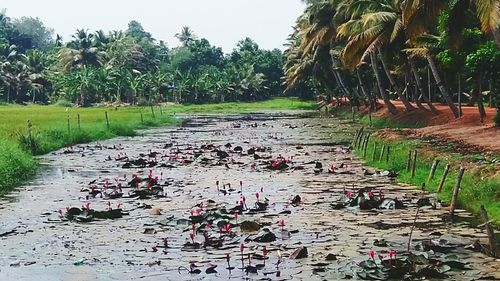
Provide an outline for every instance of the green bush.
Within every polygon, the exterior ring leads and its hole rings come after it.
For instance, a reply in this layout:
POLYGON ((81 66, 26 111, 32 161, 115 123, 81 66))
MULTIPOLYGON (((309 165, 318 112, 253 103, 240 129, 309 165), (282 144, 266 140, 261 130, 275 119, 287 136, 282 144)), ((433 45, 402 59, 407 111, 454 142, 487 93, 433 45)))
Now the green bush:
POLYGON ((35 173, 37 166, 36 162, 29 152, 25 151, 18 145, 4 140, 0 140, 0 195, 4 194, 12 188, 12 187, 17 185, 31 176, 35 173))

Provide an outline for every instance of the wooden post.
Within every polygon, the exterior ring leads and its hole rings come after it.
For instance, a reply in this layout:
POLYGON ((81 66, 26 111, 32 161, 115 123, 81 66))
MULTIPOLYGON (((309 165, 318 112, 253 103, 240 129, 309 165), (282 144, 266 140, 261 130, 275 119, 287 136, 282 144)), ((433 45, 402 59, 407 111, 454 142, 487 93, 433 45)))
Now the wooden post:
POLYGON ((353 106, 351 106, 352 117, 352 121, 355 122, 355 111, 353 106))
POLYGON ((142 110, 141 109, 140 116, 141 120, 141 124, 144 124, 144 122, 142 110))
POLYGON ((387 149, 386 154, 386 162, 388 163, 390 159, 390 146, 387 146, 386 151, 387 149))
POLYGON ((370 135, 368 134, 366 138, 366 139, 363 149, 364 149, 363 153, 363 157, 365 160, 367 153, 367 149, 369 141, 370 135))
POLYGON ((487 212, 483 204, 480 206, 482 215, 486 222, 485 223, 487 234, 491 253, 494 258, 498 257, 497 256, 497 244, 494 232, 494 230, 489 219, 487 212))
POLYGON ((410 149, 408 152, 408 156, 406 166, 406 171, 409 172, 412 166, 412 152, 410 149))
POLYGON ((459 113, 459 117, 463 116, 462 115, 462 110, 461 97, 462 93, 461 86, 461 80, 460 73, 458 73, 458 101, 459 113))
POLYGON ((435 172, 437 168, 437 167, 439 164, 440 160, 436 159, 435 159, 431 167, 431 168, 427 181, 427 183, 430 183, 433 178, 434 178, 435 172))
POLYGON ((163 115, 162 106, 161 105, 159 107, 161 117, 163 115))
POLYGON ((462 179, 465 169, 462 165, 459 170, 456 183, 454 188, 452 197, 450 205, 450 212, 451 216, 453 216, 455 211, 456 205, 458 200, 458 196, 462 179))
POLYGON ((352 143, 352 147, 354 147, 357 141, 358 136, 359 134, 359 130, 356 130, 356 132, 353 139, 352 143))
POLYGON ((153 118, 154 119, 155 119, 155 115, 153 106, 151 104, 150 109, 151 107, 151 111, 153 118))
POLYGON ((33 150, 33 146, 32 129, 32 125, 31 120, 28 120, 27 122, 28 134, 28 138, 30 149, 33 150))
POLYGON ((77 117, 78 129, 81 130, 81 122, 80 115, 78 112, 77 117))
POLYGON ((411 177, 413 178, 415 175, 416 170, 417 156, 417 150, 415 149, 413 153, 413 157, 412 170, 411 177))
POLYGON ((373 127, 372 120, 372 116, 371 112, 372 114, 371 108, 370 106, 369 111, 369 123, 370 127, 373 127))
POLYGON ((109 131, 110 127, 109 119, 107 111, 105 111, 105 115, 107 127, 107 128, 109 131))
POLYGON ((67 116, 67 123, 68 135, 72 134, 71 133, 70 122, 70 118, 68 114, 67 116))
POLYGON ((373 162, 375 162, 376 156, 377 142, 374 142, 373 148, 372 161, 373 162))
POLYGON ((382 146, 382 150, 380 156, 379 161, 382 161, 383 159, 384 154, 386 149, 386 145, 385 144, 382 146))
POLYGON ((443 174, 438 187, 437 189, 437 193, 441 192, 441 191, 443 187, 447 176, 450 169, 450 165, 448 163, 445 167, 443 174))
POLYGON ((356 148, 360 148, 360 146, 361 146, 365 136, 363 133, 361 133, 356 144, 356 148))
POLYGON ((359 130, 359 132, 355 142, 354 146, 355 148, 358 144, 359 140, 361 137, 363 133, 364 127, 361 127, 359 130))

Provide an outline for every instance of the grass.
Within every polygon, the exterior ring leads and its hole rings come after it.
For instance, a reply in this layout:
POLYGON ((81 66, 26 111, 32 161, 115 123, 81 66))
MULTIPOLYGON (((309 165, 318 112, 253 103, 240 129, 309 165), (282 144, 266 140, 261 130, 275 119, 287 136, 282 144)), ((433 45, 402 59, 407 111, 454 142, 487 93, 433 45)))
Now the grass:
POLYGON ((291 98, 276 98, 267 101, 247 103, 230 103, 199 105, 178 105, 158 107, 107 107, 78 108, 74 107, 31 105, 27 106, 15 105, 4 105, 0 106, 0 166, 0 195, 11 190, 36 172, 37 164, 33 156, 47 153, 66 146, 112 138, 118 136, 134 136, 137 129, 155 126, 176 124, 175 113, 191 114, 198 113, 213 113, 230 114, 266 110, 285 110, 314 109, 314 103, 301 101, 291 98), (31 138, 28 127, 28 119, 31 124, 31 138), (109 129, 106 120, 106 111, 109 119, 109 129), (77 122, 80 115, 80 123, 77 122))
MULTIPOLYGON (((445 202, 450 202, 460 165, 464 165, 466 169, 461 185, 458 202, 458 206, 466 209, 477 215, 480 213, 480 206, 484 205, 491 219, 496 225, 500 225, 500 188, 500 177, 496 172, 496 163, 488 163, 482 155, 463 155, 434 147, 420 140, 410 139, 393 141, 371 136, 368 142, 365 160, 367 165, 378 168, 397 172, 399 181, 421 187, 424 182, 426 190, 436 192, 446 164, 450 164, 451 168, 441 192, 436 195, 445 202), (417 150, 417 164, 413 178, 411 169, 407 170, 407 162, 409 151, 417 150), (435 159, 441 160, 432 180, 428 181, 430 169, 435 159), (385 155, 381 160, 380 156, 383 145, 390 146, 390 156, 388 162, 385 155), (481 160, 482 164, 470 164, 481 160)), ((362 158, 364 153, 361 149, 357 149, 356 154, 362 158)), ((373 123, 375 128, 384 122, 379 123, 373 123)), ((361 123, 365 122, 363 116, 361 123)))

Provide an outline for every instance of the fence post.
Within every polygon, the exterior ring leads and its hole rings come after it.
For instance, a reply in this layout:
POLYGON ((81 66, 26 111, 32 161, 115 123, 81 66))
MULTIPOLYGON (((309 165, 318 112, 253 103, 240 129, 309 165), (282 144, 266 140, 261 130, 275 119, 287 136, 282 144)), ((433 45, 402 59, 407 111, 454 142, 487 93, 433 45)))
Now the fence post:
POLYGON ((372 112, 370 107, 369 110, 369 123, 370 127, 373 127, 372 120, 372 112))
POLYGON ((67 115, 67 123, 68 135, 72 134, 71 133, 70 122, 70 117, 71 116, 67 115))
POLYGON ((498 257, 497 256, 497 244, 495 236, 493 227, 492 226, 486 210, 483 204, 480 206, 482 215, 486 222, 485 223, 487 234, 491 253, 494 258, 498 257))
POLYGON ((387 146, 386 151, 387 149, 386 154, 386 162, 388 163, 390 159, 390 146, 387 146))
POLYGON ((144 124, 144 122, 142 110, 140 112, 141 124, 144 124))
POLYGON ((105 115, 107 127, 108 131, 110 128, 110 124, 108 116, 108 113, 109 112, 105 111, 105 115))
POLYGON ((431 167, 431 168, 427 181, 428 185, 434 177, 435 173, 436 170, 438 165, 439 165, 440 160, 436 159, 435 159, 431 167))
POLYGON ((438 187, 437 189, 437 193, 441 192, 442 189, 445 182, 447 176, 450 169, 450 165, 448 164, 447 164, 444 171, 438 187))
POLYGON ((356 142, 358 137, 359 131, 360 130, 356 130, 356 132, 352 141, 352 147, 354 148, 356 142))
POLYGON ((370 135, 369 133, 366 138, 365 145, 364 143, 363 150, 363 157, 365 160, 367 153, 367 149, 369 141, 370 135))
POLYGON ((451 216, 453 216, 455 211, 456 205, 458 200, 458 196, 462 179, 465 169, 462 165, 459 170, 456 183, 454 188, 450 206, 450 212, 451 216))
POLYGON ((27 122, 28 134, 28 139, 30 148, 33 152, 33 146, 32 129, 32 125, 31 120, 28 120, 27 122))
POLYGON ((375 162, 376 156, 377 142, 374 142, 373 148, 372 161, 373 162, 375 162))
POLYGON ((78 112, 77 117, 78 129, 81 130, 81 122, 80 115, 78 112))
POLYGON ((412 152, 410 148, 408 151, 408 156, 406 166, 406 171, 409 172, 412 166, 412 152))
POLYGON ((384 154, 386 149, 386 145, 385 144, 382 146, 382 150, 380 156, 379 161, 382 161, 383 159, 384 154))
POLYGON ((152 105, 150 106, 153 118, 153 119, 157 119, 155 117, 154 109, 152 105))
POLYGON ((413 157, 412 170, 411 177, 413 178, 415 175, 416 170, 417 156, 417 150, 415 149, 413 153, 413 157))

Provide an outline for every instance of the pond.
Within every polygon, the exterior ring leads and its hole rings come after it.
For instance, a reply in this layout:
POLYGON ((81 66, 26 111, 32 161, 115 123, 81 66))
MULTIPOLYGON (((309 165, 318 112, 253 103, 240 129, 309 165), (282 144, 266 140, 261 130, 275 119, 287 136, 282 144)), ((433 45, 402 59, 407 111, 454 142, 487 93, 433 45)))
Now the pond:
POLYGON ((140 137, 122 138, 63 149, 41 157, 42 170, 31 183, 2 199, 0 207, 0 280, 212 280, 217 279, 280 280, 403 279, 412 280, 424 276, 428 279, 472 280, 500 278, 499 262, 481 253, 481 246, 474 241, 487 237, 483 230, 471 227, 466 221, 471 215, 461 209, 455 212, 463 219, 453 223, 447 218, 447 209, 432 195, 395 182, 392 173, 367 168, 348 148, 356 127, 345 121, 296 112, 285 112, 280 114, 260 113, 233 116, 205 115, 187 117, 179 127, 164 127, 147 130, 140 137), (412 255, 407 252, 410 229, 414 225, 411 247, 412 255), (420 203, 419 214, 415 223, 415 213, 420 203))

